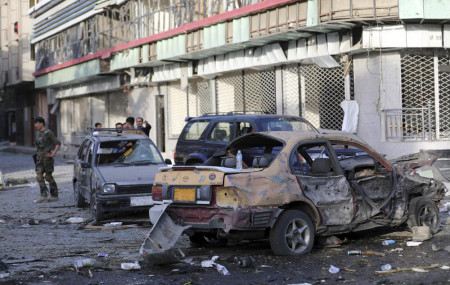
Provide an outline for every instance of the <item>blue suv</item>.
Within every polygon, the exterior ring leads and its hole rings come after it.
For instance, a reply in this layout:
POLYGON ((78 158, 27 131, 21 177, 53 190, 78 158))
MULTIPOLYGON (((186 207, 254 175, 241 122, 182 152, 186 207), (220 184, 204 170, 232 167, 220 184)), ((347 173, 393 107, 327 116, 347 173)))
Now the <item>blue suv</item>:
POLYGON ((214 154, 219 149, 223 149, 234 139, 248 133, 270 131, 313 131, 318 132, 310 122, 303 118, 295 116, 268 114, 247 114, 232 112, 222 114, 206 114, 202 116, 193 118, 189 117, 185 118, 187 122, 180 135, 177 143, 174 158, 176 165, 198 165, 202 164, 214 154))

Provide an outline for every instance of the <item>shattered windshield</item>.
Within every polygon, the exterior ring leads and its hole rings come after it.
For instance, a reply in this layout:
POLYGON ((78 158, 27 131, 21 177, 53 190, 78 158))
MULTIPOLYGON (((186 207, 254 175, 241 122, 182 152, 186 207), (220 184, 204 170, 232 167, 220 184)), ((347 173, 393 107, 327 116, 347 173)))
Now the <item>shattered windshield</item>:
POLYGON ((156 147, 148 140, 138 140, 133 146, 125 151, 114 163, 127 164, 160 164, 164 162, 156 147))
POLYGON ((296 118, 279 118, 276 117, 272 118, 265 118, 258 120, 261 125, 261 131, 311 131, 318 132, 309 122, 296 118))

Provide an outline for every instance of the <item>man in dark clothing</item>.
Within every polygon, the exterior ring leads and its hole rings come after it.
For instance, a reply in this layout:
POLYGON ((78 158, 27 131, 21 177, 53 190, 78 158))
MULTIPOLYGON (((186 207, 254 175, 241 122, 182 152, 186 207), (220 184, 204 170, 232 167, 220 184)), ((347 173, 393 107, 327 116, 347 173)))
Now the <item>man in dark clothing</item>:
POLYGON ((61 144, 52 131, 45 127, 45 120, 41 117, 36 117, 34 120, 34 124, 37 131, 36 134, 34 143, 37 148, 36 153, 36 164, 35 169, 37 176, 36 178, 40 188, 41 197, 34 202, 49 202, 58 200, 58 190, 57 185, 52 175, 54 168, 54 157, 59 149, 61 144), (50 186, 50 193, 51 197, 47 199, 48 191, 45 182, 46 179, 50 186), (45 174, 45 181, 44 179, 44 173, 45 174))
POLYGON ((151 129, 151 125, 146 120, 144 121, 142 117, 137 117, 136 120, 136 129, 141 131, 145 133, 148 137, 151 129))
POLYGON ((134 124, 135 120, 134 117, 128 117, 127 116, 126 121, 124 125, 124 129, 134 129, 134 124))

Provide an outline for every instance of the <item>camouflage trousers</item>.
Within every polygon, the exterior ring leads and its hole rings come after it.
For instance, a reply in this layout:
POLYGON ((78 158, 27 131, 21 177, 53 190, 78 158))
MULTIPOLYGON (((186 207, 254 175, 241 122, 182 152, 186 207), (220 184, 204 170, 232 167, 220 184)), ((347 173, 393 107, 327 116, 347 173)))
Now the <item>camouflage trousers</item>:
POLYGON ((53 197, 58 197, 58 190, 57 185, 52 175, 54 168, 54 159, 43 156, 38 155, 36 161, 35 172, 36 170, 36 179, 40 187, 41 197, 48 197, 48 190, 45 183, 45 179, 50 185, 50 195, 53 197))

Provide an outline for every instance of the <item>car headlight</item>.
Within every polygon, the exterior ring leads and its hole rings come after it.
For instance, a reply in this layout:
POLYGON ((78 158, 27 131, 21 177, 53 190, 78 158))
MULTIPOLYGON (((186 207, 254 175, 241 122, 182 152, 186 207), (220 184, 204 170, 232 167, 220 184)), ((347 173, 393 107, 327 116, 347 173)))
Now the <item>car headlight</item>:
POLYGON ((106 194, 111 194, 116 192, 116 188, 115 184, 104 184, 103 187, 102 192, 106 194))

